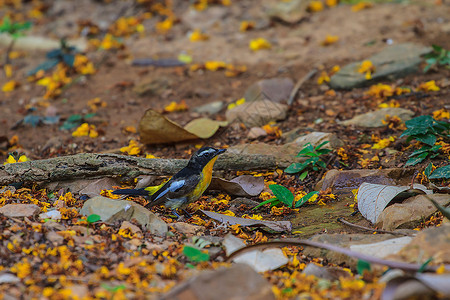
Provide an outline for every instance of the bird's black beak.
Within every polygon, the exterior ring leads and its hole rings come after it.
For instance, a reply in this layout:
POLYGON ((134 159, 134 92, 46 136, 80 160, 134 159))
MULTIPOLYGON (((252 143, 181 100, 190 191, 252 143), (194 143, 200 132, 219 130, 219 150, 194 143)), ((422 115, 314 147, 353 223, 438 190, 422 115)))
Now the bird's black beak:
POLYGON ((227 149, 218 149, 216 153, 216 156, 221 154, 227 151, 225 150, 227 149))

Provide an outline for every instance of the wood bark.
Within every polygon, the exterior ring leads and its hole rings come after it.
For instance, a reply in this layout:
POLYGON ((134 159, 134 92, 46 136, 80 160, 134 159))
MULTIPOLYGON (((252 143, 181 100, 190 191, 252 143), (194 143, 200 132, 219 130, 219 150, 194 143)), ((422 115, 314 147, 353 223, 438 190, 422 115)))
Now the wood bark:
MULTIPOLYGON (((77 179, 89 179, 105 177, 114 177, 118 176, 128 179, 134 178, 140 175, 173 175, 188 164, 186 159, 151 159, 113 154, 83 153, 74 155, 17 163, 0 166, 0 186, 21 182, 25 183, 46 182, 77 179)), ((243 171, 274 170, 277 168, 285 168, 289 163, 284 160, 278 159, 274 156, 235 154, 225 154, 220 156, 214 167, 215 170, 232 171, 243 171)))

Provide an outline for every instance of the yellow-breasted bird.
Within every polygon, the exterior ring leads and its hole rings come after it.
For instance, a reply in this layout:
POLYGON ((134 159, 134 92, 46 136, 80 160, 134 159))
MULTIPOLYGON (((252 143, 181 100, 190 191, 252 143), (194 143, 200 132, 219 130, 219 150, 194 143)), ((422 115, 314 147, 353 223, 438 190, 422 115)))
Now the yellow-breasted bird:
POLYGON ((177 173, 151 196, 149 191, 145 188, 139 189, 123 189, 115 190, 112 194, 133 195, 150 196, 150 201, 145 207, 150 207, 156 205, 163 205, 171 209, 173 214, 179 217, 175 209, 186 207, 189 203, 198 199, 208 187, 212 178, 212 172, 213 166, 219 155, 226 151, 226 149, 217 149, 210 147, 203 147, 193 154, 186 167, 185 167, 177 173))

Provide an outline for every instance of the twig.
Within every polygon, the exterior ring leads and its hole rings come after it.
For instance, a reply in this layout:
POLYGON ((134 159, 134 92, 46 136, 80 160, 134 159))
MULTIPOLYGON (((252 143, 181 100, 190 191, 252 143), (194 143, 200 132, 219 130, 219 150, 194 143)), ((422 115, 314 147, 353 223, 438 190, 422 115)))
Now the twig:
MULTIPOLYGON (((405 271, 416 272, 424 268, 422 264, 414 264, 395 261, 388 260, 368 255, 330 244, 321 243, 308 240, 296 239, 284 239, 279 241, 271 241, 248 246, 237 250, 227 257, 226 261, 229 262, 235 257, 246 252, 271 247, 296 246, 306 246, 325 249, 341 253, 351 257, 367 261, 371 263, 383 265, 393 268, 405 270, 405 271)), ((423 271, 436 272, 439 266, 431 266, 427 265, 423 271)), ((444 265, 445 270, 450 271, 450 264, 444 265)))
POLYGON ((351 227, 357 228, 368 231, 375 232, 391 234, 395 235, 410 236, 410 237, 414 236, 414 235, 398 232, 389 231, 383 230, 379 230, 351 223, 340 217, 338 217, 337 220, 338 221, 342 223, 351 227))
POLYGON ((290 96, 288 100, 288 105, 292 105, 293 102, 299 90, 304 83, 316 74, 317 70, 318 69, 313 69, 303 77, 300 79, 299 79, 291 92, 290 96))

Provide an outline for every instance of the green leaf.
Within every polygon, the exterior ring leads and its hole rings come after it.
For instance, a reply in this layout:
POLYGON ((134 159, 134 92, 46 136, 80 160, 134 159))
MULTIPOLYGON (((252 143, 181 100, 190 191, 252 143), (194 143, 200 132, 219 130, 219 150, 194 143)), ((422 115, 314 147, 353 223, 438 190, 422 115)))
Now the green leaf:
POLYGON ((292 206, 294 200, 294 196, 290 190, 285 187, 280 185, 272 184, 273 185, 269 185, 269 187, 277 199, 279 200, 287 206, 290 207, 292 206))
POLYGON ((363 274, 365 270, 369 271, 371 270, 371 266, 369 262, 359 259, 357 263, 357 270, 358 274, 363 275, 363 274))
POLYGON ((205 253, 198 249, 194 247, 185 245, 183 248, 183 253, 190 261, 195 262, 204 262, 209 260, 210 259, 210 255, 207 253, 205 253))
POLYGON ((310 152, 314 152, 314 148, 311 143, 307 143, 304 147, 298 154, 297 156, 306 155, 306 153, 310 152))
MULTIPOLYGON (((322 143, 315 148, 316 151, 321 149, 321 147, 322 147, 331 141, 326 141, 322 143)), ((328 150, 330 149, 325 149, 328 150)))
POLYGON ((424 173, 427 178, 429 178, 431 173, 433 164, 431 163, 430 162, 426 168, 425 167, 424 173))
POLYGON ((98 215, 96 214, 92 214, 87 217, 87 222, 90 223, 94 223, 100 220, 102 218, 98 215))
POLYGON ((252 209, 254 210, 260 207, 266 205, 264 204, 273 203, 277 201, 278 201, 277 205, 280 201, 276 198, 273 198, 269 199, 265 201, 262 202, 252 209))
POLYGON ((405 124, 407 128, 418 127, 427 127, 433 125, 434 120, 431 116, 427 115, 423 115, 425 116, 420 116, 412 119, 410 120, 405 121, 405 124))
POLYGON ((292 174, 298 173, 300 172, 308 166, 306 163, 293 163, 284 170, 285 173, 292 174))
POLYGON ((300 207, 305 203, 314 195, 318 194, 320 192, 316 191, 312 191, 314 192, 311 192, 304 196, 298 201, 295 204, 295 208, 299 208, 300 207))
POLYGON ((437 137, 433 134, 417 134, 419 135, 415 135, 414 138, 419 141, 429 145, 432 146, 434 145, 437 139, 437 137))
POLYGON ((299 180, 302 181, 306 178, 308 174, 308 170, 304 171, 299 177, 299 180))
POLYGON ((430 258, 422 264, 418 271, 416 272, 420 273, 424 273, 423 272, 426 268, 429 263, 434 259, 432 257, 430 258))
POLYGON ((446 165, 448 166, 445 166, 438 168, 435 170, 433 172, 430 176, 427 177, 430 179, 442 179, 440 178, 449 179, 450 177, 450 165, 446 165))
POLYGON ((405 163, 405 167, 409 166, 413 166, 421 162, 427 157, 428 153, 429 152, 425 152, 418 156, 412 157, 405 163))

